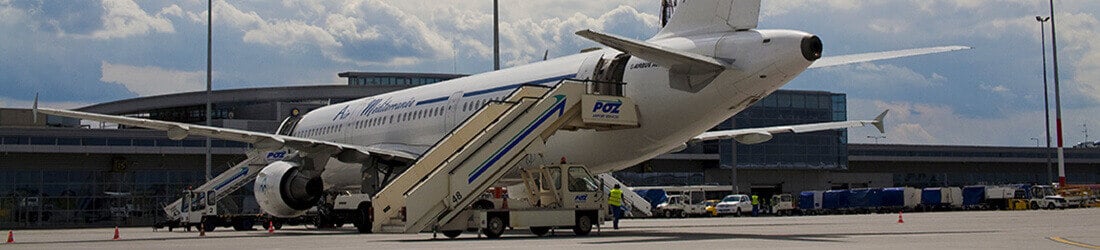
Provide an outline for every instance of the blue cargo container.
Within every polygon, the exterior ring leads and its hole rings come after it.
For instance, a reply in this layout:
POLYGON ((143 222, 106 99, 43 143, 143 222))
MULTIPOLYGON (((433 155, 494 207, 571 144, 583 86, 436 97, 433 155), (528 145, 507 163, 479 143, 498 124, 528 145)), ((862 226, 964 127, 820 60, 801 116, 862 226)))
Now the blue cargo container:
POLYGON ((851 208, 863 208, 868 206, 867 202, 868 190, 866 189, 852 189, 849 193, 849 204, 851 208))
POLYGON ((967 186, 962 189, 962 193, 963 197, 962 205, 970 207, 973 206, 978 206, 982 204, 986 196, 986 187, 978 185, 979 186, 967 186))
POLYGON ((848 209, 850 206, 849 202, 850 192, 849 190, 829 190, 824 192, 823 196, 822 208, 829 210, 837 210, 848 209))
POLYGON ((882 206, 882 189, 876 188, 864 188, 862 189, 854 189, 850 190, 849 201, 849 208, 870 209, 875 209, 882 206))
POLYGON ((822 208, 822 197, 823 191, 804 191, 800 193, 798 205, 800 210, 818 210, 822 208))
POLYGON ((929 206, 936 206, 942 203, 942 193, 941 195, 942 190, 939 188, 926 188, 922 190, 922 195, 921 204, 929 206))

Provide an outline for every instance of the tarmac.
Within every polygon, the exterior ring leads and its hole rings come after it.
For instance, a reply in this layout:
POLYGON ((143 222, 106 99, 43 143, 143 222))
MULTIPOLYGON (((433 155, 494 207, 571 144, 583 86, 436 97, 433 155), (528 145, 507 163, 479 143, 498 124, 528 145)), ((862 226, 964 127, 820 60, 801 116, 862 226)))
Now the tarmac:
POLYGON ((284 228, 273 233, 264 230, 242 231, 220 228, 201 237, 197 231, 154 231, 150 228, 120 228, 120 240, 112 240, 114 228, 46 230, 14 230, 14 243, 0 244, 0 249, 308 249, 501 249, 564 249, 568 248, 603 249, 728 249, 751 248, 788 249, 1086 249, 1100 249, 1100 208, 1024 211, 965 211, 903 214, 904 223, 898 223, 898 214, 873 214, 783 217, 734 217, 667 219, 625 219, 620 222, 621 230, 612 230, 609 222, 588 236, 575 236, 570 229, 559 229, 550 236, 537 237, 524 229, 511 230, 500 239, 479 238, 476 233, 465 233, 455 239, 447 239, 441 233, 435 240, 432 233, 408 234, 358 234, 351 228, 319 230, 300 226, 284 228))

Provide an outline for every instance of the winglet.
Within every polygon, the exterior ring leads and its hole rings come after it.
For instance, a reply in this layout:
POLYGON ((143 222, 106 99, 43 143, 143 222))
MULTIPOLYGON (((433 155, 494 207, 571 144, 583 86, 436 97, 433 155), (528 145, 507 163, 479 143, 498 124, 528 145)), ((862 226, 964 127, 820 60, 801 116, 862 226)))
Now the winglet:
POLYGON ((884 119, 888 112, 889 112, 889 108, 876 117, 873 122, 873 124, 880 132, 881 133, 885 133, 884 126, 884 119))
POLYGON ((32 118, 34 123, 37 124, 38 112, 38 99, 39 95, 37 92, 34 99, 32 115, 34 117, 32 118))

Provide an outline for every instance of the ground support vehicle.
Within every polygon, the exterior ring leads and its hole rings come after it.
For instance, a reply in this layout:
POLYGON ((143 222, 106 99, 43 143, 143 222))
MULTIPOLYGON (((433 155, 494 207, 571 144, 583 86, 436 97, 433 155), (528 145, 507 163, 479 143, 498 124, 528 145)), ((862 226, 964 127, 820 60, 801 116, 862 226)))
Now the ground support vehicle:
POLYGON ((457 237, 462 231, 474 229, 492 238, 499 237, 505 227, 531 227, 533 233, 541 235, 556 227, 572 227, 577 234, 586 235, 598 224, 607 206, 601 183, 588 172, 586 167, 575 165, 540 166, 547 140, 560 130, 592 129, 595 133, 639 127, 637 107, 630 98, 621 96, 622 83, 573 80, 564 80, 553 86, 523 85, 503 100, 488 102, 419 157, 413 164, 382 188, 371 200, 370 231, 399 233, 440 232, 449 237, 457 237), (495 187, 507 187, 511 198, 526 199, 520 202, 508 202, 509 206, 487 209, 475 206, 483 200, 480 194, 495 187))
POLYGON ((685 217, 692 216, 707 215, 706 205, 702 203, 691 204, 689 196, 685 195, 670 195, 666 201, 657 205, 653 212, 654 215, 668 218, 679 217, 683 218, 685 217))
POLYGON ((549 165, 522 171, 523 186, 509 187, 511 195, 517 195, 517 202, 510 202, 508 207, 501 206, 488 209, 471 207, 461 212, 451 222, 440 225, 431 231, 443 233, 445 237, 453 238, 458 236, 463 232, 479 232, 489 238, 499 238, 506 228, 529 228, 533 234, 540 236, 545 235, 555 228, 568 228, 578 235, 588 235, 594 226, 598 228, 603 220, 602 216, 607 209, 607 195, 602 192, 598 180, 592 177, 583 165, 549 165))
POLYGON ((797 210, 796 201, 792 195, 788 194, 781 194, 777 195, 773 195, 770 200, 769 213, 774 215, 781 216, 787 216, 794 215, 797 210))
POLYGON ((1053 186, 1047 185, 1020 185, 1019 189, 1016 193, 1016 198, 1028 199, 1029 208, 1035 210, 1042 208, 1049 209, 1064 208, 1068 207, 1068 201, 1062 196, 1057 194, 1053 186), (1021 190, 1024 195, 1021 195, 1021 190))

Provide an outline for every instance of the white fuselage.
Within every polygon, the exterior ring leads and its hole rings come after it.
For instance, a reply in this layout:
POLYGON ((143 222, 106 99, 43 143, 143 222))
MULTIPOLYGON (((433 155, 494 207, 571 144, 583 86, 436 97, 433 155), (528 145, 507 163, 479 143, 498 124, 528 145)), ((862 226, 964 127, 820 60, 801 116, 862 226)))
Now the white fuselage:
MULTIPOLYGON (((633 129, 600 132, 590 131, 561 131, 547 141, 544 159, 555 161, 564 156, 569 162, 587 165, 593 172, 602 173, 623 169, 668 152, 732 116, 781 87, 812 64, 801 55, 800 41, 809 34, 797 31, 781 30, 748 30, 693 37, 677 37, 648 41, 663 47, 712 57, 729 62, 732 66, 699 92, 693 93, 670 88, 670 69, 652 64, 636 56, 630 59, 623 77, 625 84, 623 94, 636 102, 641 126, 633 129)), ((620 52, 608 48, 560 58, 359 99, 320 108, 304 114, 292 135, 357 145, 379 145, 421 154, 489 100, 502 100, 521 84, 553 85, 566 78, 589 78, 584 75, 577 75, 585 61, 603 56, 612 57, 620 52)), ((340 171, 328 167, 326 171, 340 171)), ((358 176, 357 172, 346 175, 358 176)))

